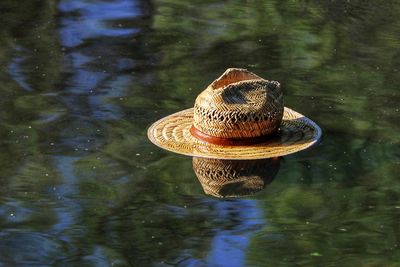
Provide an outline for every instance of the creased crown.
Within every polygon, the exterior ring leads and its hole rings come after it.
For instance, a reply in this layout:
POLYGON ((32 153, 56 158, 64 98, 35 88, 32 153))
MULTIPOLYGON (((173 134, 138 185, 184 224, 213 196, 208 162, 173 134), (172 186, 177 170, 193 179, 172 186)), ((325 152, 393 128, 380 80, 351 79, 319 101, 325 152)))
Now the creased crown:
POLYGON ((274 134, 278 129, 282 120, 284 107, 283 102, 283 97, 279 82, 266 80, 244 69, 230 68, 225 71, 222 75, 208 86, 196 99, 194 107, 194 119, 193 126, 205 134, 212 136, 226 138, 245 138, 256 137, 274 134))

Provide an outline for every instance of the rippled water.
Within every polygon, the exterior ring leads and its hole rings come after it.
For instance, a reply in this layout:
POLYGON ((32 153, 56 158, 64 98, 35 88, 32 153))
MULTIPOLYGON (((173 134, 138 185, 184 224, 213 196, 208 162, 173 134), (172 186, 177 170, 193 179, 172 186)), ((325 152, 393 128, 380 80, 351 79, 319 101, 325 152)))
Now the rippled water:
POLYGON ((400 4, 396 1, 195 1, 157 0, 153 1, 103 0, 20 1, 4 0, 0 4, 0 198, 0 266, 337 266, 398 266, 400 261, 400 141, 399 134, 400 4), (315 120, 323 128, 323 139, 316 147, 281 159, 274 175, 264 182, 265 189, 253 195, 224 199, 206 195, 192 167, 192 159, 160 150, 147 140, 146 129, 152 122, 168 114, 192 106, 196 95, 228 67, 244 67, 265 78, 281 81, 284 90, 285 104, 315 120))

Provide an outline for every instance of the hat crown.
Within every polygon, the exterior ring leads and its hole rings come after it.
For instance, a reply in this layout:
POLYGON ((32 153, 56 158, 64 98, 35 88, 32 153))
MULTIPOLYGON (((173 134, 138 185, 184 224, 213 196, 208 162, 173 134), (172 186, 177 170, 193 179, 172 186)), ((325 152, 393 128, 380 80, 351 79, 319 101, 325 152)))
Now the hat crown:
POLYGON ((196 99, 194 107, 194 111, 193 126, 206 135, 223 138, 247 138, 265 136, 273 134, 277 131, 281 123, 284 109, 283 100, 283 96, 279 82, 266 80, 244 69, 229 68, 221 76, 208 86, 196 99))

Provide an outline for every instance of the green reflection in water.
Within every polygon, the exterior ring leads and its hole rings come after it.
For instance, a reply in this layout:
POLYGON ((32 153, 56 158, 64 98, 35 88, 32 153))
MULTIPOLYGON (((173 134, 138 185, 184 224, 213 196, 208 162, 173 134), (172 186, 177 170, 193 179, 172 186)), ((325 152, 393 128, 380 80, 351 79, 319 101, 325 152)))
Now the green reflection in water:
POLYGON ((220 233, 246 238, 248 244, 242 248, 243 260, 240 265, 259 266, 396 266, 400 260, 399 249, 400 189, 397 180, 400 159, 399 116, 400 6, 396 1, 195 1, 186 4, 181 1, 90 1, 68 0, 55 2, 44 1, 5 1, 1 2, 0 59, 2 70, 0 74, 0 262, 5 265, 95 265, 105 264, 143 266, 168 264, 181 266, 213 264, 220 233), (254 196, 238 200, 218 200, 205 196, 192 170, 191 159, 170 154, 151 145, 146 138, 146 126, 165 115, 192 106, 196 95, 228 67, 246 67, 263 77, 280 81, 284 89, 286 105, 308 116, 320 124, 324 131, 323 140, 317 147, 283 159, 279 173, 267 189, 254 196), (248 208, 258 214, 254 219, 241 217, 240 212, 248 208))

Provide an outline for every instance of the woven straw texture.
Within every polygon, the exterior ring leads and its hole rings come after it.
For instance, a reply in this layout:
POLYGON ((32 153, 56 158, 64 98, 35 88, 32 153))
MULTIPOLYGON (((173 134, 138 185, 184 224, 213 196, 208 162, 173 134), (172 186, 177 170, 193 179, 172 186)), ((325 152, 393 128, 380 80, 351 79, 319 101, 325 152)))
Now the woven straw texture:
POLYGON ((284 108, 282 91, 278 82, 265 80, 246 70, 242 69, 228 69, 223 75, 216 80, 201 93, 197 96, 194 107, 194 118, 193 125, 199 130, 207 135, 228 138, 244 138, 255 137, 272 134, 276 132, 281 122, 284 108))
POLYGON ((154 123, 148 130, 148 136, 151 142, 164 149, 174 152, 186 155, 199 157, 223 159, 257 159, 278 157, 294 153, 307 148, 311 146, 317 142, 321 135, 321 129, 312 121, 308 118, 290 109, 285 107, 283 117, 278 135, 265 142, 257 144, 245 146, 221 146, 208 143, 199 140, 192 136, 189 130, 193 122, 193 108, 181 111, 166 117, 154 123))
POLYGON ((261 190, 274 179, 279 170, 280 162, 280 158, 255 160, 229 160, 213 159, 193 157, 193 169, 201 184, 205 193, 219 198, 247 196, 255 193, 261 190))

